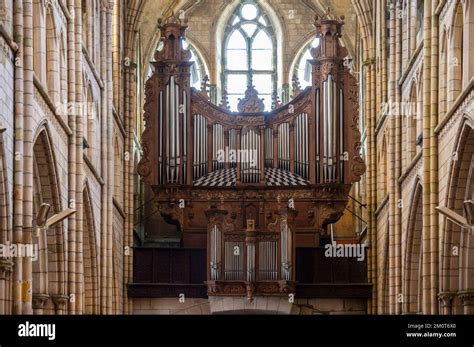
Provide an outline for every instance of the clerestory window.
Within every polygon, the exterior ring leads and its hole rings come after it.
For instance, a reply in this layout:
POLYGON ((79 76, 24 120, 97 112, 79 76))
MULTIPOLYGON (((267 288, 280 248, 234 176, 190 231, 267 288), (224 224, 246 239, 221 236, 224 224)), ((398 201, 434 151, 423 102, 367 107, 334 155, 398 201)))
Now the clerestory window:
POLYGON ((277 76, 276 69, 277 65, 276 42, 273 29, 267 16, 256 1, 246 1, 238 6, 231 18, 225 32, 222 57, 223 61, 222 89, 228 93, 228 99, 231 111, 237 111, 238 100, 243 97, 248 85, 252 84, 259 93, 259 97, 264 99, 265 111, 271 110, 272 96, 277 87, 277 76))

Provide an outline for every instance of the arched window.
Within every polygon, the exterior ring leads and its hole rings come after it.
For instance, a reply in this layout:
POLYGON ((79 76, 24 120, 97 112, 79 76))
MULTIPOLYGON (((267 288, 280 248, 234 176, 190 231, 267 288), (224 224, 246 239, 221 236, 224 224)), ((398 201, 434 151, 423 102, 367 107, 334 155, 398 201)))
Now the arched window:
POLYGON ((424 8, 424 0, 418 0, 416 4, 417 5, 416 12, 416 45, 418 46, 421 42, 423 38, 424 8))
MULTIPOLYGON (((311 82, 311 77, 312 67, 308 60, 314 59, 311 55, 311 49, 319 45, 319 38, 315 38, 307 44, 300 54, 294 69, 293 74, 297 76, 299 80, 302 89, 306 88, 306 87, 311 85, 312 81, 311 82)), ((290 79, 294 76, 290 76, 290 79)))
POLYGON ((264 99, 265 109, 271 110, 271 95, 277 90, 277 79, 276 72, 277 64, 276 43, 273 29, 267 16, 255 1, 246 1, 239 5, 231 17, 225 33, 222 58, 223 72, 222 89, 227 91, 231 110, 236 111, 239 98, 243 98, 247 86, 251 83, 259 93, 260 97, 264 99))
POLYGON ((191 86, 199 90, 201 86, 201 83, 205 75, 209 75, 206 67, 196 49, 191 44, 186 41, 183 41, 183 48, 191 52, 191 56, 190 61, 195 63, 191 67, 190 71, 191 75, 191 86))

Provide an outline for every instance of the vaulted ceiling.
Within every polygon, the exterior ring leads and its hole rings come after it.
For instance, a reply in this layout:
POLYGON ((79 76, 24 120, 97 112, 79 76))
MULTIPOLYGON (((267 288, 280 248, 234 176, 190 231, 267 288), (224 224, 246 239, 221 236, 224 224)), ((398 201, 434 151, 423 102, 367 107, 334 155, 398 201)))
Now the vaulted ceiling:
MULTIPOLYGON (((202 8, 213 13, 218 13, 234 0, 134 0, 130 3, 135 3, 137 8, 137 16, 135 20, 135 31, 139 31, 141 36, 142 51, 144 55, 145 60, 151 57, 152 53, 156 46, 159 34, 157 26, 157 19, 169 15, 173 10, 176 14, 183 10, 186 16, 192 17, 194 13, 202 12, 202 8)), ((323 14, 329 6, 334 15, 338 17, 344 14, 346 24, 344 30, 345 41, 350 52, 353 52, 356 38, 356 11, 352 3, 353 0, 299 0, 294 2, 299 6, 304 5, 309 12, 323 14)), ((278 6, 278 3, 285 3, 288 8, 288 1, 284 0, 272 0, 268 2, 273 6, 278 6)), ((148 63, 143 60, 142 64, 148 63)))

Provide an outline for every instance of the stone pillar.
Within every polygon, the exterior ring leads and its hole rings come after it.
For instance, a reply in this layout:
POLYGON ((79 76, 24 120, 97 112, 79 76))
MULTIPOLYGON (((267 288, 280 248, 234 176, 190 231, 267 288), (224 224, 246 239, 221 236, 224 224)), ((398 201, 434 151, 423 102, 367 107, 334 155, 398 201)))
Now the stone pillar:
POLYGON ((11 280, 11 275, 13 267, 13 261, 9 259, 4 258, 0 258, 0 314, 11 314, 9 306, 10 302, 9 297, 11 293, 9 289, 9 284, 11 280))

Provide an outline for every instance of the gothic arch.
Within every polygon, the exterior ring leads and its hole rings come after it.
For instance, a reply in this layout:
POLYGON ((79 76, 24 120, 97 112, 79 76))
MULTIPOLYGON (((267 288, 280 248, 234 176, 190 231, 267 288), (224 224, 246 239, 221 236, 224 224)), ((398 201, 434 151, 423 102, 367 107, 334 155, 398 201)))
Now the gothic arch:
MULTIPOLYGON (((9 215, 9 205, 7 175, 5 157, 3 133, 0 133, 0 243, 4 245, 12 242, 12 229, 10 225, 11 221, 9 215)), ((12 264, 10 259, 0 258, 0 314, 11 314, 10 306, 12 290, 11 285, 11 268, 12 264)))
MULTIPOLYGON (((440 95, 447 95, 447 89, 449 81, 448 76, 449 63, 448 62, 448 34, 446 28, 443 28, 441 32, 440 39, 440 47, 439 70, 439 91, 440 95)), ((446 114, 447 110, 447 102, 446 97, 439 99, 439 112, 441 118, 446 114)))
MULTIPOLYGON (((34 238, 34 242, 39 246, 39 260, 33 262, 33 296, 38 295, 64 295, 66 292, 65 259, 65 244, 62 223, 56 224, 56 226, 45 231, 39 232, 38 236, 34 238)), ((42 125, 35 137, 33 149, 33 165, 34 169, 33 176, 34 183, 33 188, 33 216, 37 214, 39 208, 42 203, 48 203, 51 207, 50 214, 54 214, 61 211, 60 188, 59 178, 56 167, 56 162, 51 139, 47 125, 42 125)), ((47 313, 54 313, 54 309, 51 301, 48 302, 49 307, 44 307, 47 313)))
POLYGON ((53 7, 49 4, 46 8, 45 27, 46 51, 45 59, 43 62, 46 67, 46 78, 45 80, 47 89, 50 97, 54 104, 58 103, 60 98, 59 94, 60 90, 60 56, 57 24, 55 20, 53 7))
POLYGON ((387 224, 386 231, 384 236, 383 247, 382 252, 384 261, 383 262, 383 268, 381 272, 381 297, 380 295, 382 301, 379 310, 380 314, 390 314, 390 284, 389 280, 390 276, 389 257, 389 236, 390 234, 389 219, 387 219, 387 224))
POLYGON ((406 239, 404 261, 402 272, 403 279, 403 311, 409 313, 416 313, 421 312, 422 296, 421 298, 422 288, 421 274, 422 268, 422 255, 423 251, 422 246, 422 186, 419 178, 417 178, 411 198, 407 227, 406 228, 406 239))
POLYGON ((448 42, 450 55, 449 54, 448 69, 448 84, 448 108, 452 105, 461 92, 463 84, 463 55, 464 27, 465 20, 462 2, 458 0, 453 12, 450 35, 448 42))
MULTIPOLYGON (((288 62, 284 61, 285 57, 283 55, 283 41, 285 37, 288 37, 287 30, 270 2, 266 0, 256 0, 257 4, 262 8, 270 22, 270 25, 274 34, 275 46, 277 58, 276 74, 277 76, 277 89, 281 87, 283 83, 288 83, 284 79, 288 72, 289 71, 283 71, 288 62)), ((211 48, 211 52, 214 56, 214 60, 216 75, 216 82, 220 85, 222 81, 217 81, 220 77, 222 73, 221 58, 221 53, 223 50, 227 26, 236 9, 242 2, 238 0, 233 0, 226 5, 226 6, 213 24, 216 29, 216 33, 213 37, 213 51, 211 48)))
POLYGON ((84 223, 83 224, 84 229, 82 234, 83 238, 83 280, 84 296, 83 305, 84 303, 83 312, 85 314, 99 314, 99 295, 98 272, 98 255, 96 237, 96 231, 91 198, 90 190, 87 180, 83 192, 84 223))
MULTIPOLYGON (((459 293, 474 288, 474 276, 472 272, 474 247, 474 240, 469 231, 446 219, 444 223, 444 233, 442 236, 442 242, 440 290, 444 293, 459 293)), ((455 143, 453 150, 453 158, 450 170, 450 175, 447 192, 446 206, 461 215, 464 215, 464 200, 473 200, 474 184, 474 129, 472 119, 466 114, 461 124, 455 143)), ((472 306, 462 306, 462 301, 459 295, 455 295, 450 306, 448 305, 448 313, 472 313, 472 306)))

